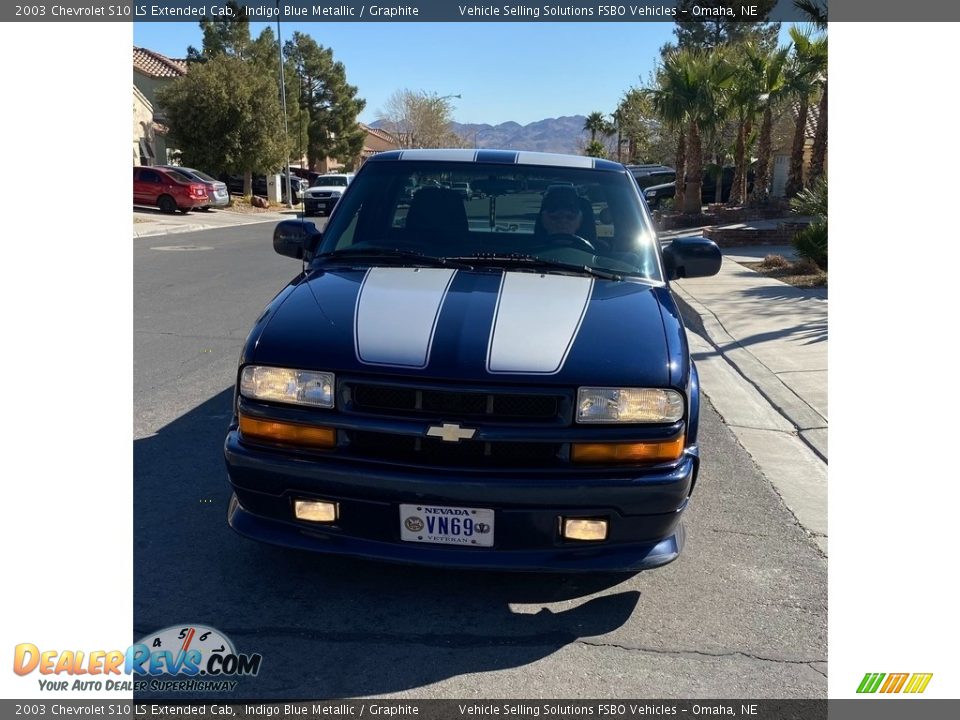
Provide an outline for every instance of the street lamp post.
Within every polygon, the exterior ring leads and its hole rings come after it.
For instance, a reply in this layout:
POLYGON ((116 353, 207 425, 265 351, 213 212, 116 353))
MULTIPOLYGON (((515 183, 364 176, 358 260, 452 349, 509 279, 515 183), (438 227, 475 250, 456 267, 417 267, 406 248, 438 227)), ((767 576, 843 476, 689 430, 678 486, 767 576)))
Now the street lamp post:
MULTIPOLYGON (((461 99, 461 94, 452 94, 434 98, 434 103, 442 103, 446 100, 451 99, 461 99)), ((444 130, 449 133, 449 122, 444 130)), ((446 117, 446 113, 444 113, 444 117, 446 117)))

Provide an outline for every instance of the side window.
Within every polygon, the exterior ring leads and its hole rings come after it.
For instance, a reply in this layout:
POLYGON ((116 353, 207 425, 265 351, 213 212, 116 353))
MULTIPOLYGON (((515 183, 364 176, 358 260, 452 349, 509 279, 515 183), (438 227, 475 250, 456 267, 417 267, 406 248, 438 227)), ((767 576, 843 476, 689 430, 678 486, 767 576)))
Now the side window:
POLYGON ((141 181, 150 183, 159 184, 161 181, 160 175, 156 171, 150 170, 142 170, 140 177, 141 181))

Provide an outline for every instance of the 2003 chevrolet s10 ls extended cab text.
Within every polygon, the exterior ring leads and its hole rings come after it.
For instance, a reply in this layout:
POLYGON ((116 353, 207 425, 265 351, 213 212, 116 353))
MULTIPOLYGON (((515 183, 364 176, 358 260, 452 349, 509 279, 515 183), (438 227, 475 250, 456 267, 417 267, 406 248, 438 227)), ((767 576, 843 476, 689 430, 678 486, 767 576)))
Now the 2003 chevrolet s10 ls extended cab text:
POLYGON ((671 562, 684 546, 683 515, 698 476, 699 385, 669 280, 716 274, 722 258, 714 242, 700 238, 681 239, 662 249, 636 182, 622 165, 593 158, 510 151, 458 150, 384 151, 366 162, 337 205, 323 234, 307 221, 282 221, 274 232, 275 251, 303 261, 302 272, 268 304, 245 342, 238 371, 234 415, 225 443, 226 465, 234 493, 227 516, 237 533, 257 540, 307 550, 437 566, 559 571, 639 570, 671 562), (468 182, 469 197, 452 188, 468 182))

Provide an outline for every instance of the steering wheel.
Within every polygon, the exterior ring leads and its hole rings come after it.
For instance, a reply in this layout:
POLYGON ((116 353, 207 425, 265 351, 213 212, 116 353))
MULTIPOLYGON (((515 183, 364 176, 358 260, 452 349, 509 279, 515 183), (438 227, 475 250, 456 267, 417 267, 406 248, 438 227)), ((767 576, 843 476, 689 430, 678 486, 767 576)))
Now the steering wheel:
POLYGON ((570 233, 555 233, 546 236, 540 246, 544 249, 554 248, 558 245, 573 247, 588 252, 593 255, 597 254, 597 249, 590 241, 578 235, 570 233))

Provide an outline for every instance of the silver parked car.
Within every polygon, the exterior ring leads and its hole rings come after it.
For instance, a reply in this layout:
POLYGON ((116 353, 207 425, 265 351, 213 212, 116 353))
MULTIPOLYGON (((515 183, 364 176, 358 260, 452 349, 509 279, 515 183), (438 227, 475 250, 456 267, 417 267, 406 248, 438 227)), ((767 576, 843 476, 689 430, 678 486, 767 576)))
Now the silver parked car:
POLYGON ((177 166, 162 166, 180 175, 188 181, 203 183, 206 187, 210 202, 207 206, 200 208, 205 210, 211 207, 224 207, 230 204, 230 196, 226 184, 201 171, 195 169, 177 166))

